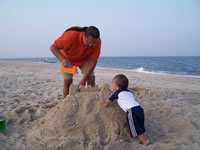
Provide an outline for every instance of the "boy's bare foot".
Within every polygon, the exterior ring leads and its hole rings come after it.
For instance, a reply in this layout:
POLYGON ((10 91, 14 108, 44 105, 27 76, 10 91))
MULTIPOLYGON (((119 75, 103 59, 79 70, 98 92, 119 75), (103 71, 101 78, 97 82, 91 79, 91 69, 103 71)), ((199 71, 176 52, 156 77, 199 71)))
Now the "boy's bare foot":
POLYGON ((146 134, 142 134, 138 136, 139 138, 142 142, 142 144, 146 146, 150 144, 150 143, 149 139, 144 135, 146 134))
POLYGON ((150 145, 150 141, 147 139, 146 141, 142 141, 145 146, 150 145))

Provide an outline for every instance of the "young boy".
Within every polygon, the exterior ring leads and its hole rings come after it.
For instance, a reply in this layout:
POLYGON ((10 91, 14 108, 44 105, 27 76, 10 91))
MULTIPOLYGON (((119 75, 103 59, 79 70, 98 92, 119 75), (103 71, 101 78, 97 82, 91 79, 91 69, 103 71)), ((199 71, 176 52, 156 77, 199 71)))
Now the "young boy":
POLYGON ((114 91, 111 96, 107 100, 102 102, 103 106, 105 106, 105 107, 113 101, 116 100, 121 108, 126 112, 126 116, 130 133, 132 137, 137 137, 141 140, 144 145, 148 145, 149 143, 149 141, 147 137, 145 136, 144 131, 145 133, 144 122, 144 112, 142 108, 139 104, 135 99, 133 94, 127 89, 128 87, 128 83, 129 83, 128 79, 125 75, 121 74, 117 74, 112 80, 112 88, 114 91))

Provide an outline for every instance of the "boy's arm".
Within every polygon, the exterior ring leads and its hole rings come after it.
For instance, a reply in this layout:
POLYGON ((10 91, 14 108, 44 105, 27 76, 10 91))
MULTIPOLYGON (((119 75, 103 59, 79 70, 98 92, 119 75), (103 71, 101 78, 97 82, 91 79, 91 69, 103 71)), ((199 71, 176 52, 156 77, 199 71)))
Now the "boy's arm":
POLYGON ((112 101, 108 99, 104 101, 103 100, 102 104, 104 107, 108 106, 112 101))

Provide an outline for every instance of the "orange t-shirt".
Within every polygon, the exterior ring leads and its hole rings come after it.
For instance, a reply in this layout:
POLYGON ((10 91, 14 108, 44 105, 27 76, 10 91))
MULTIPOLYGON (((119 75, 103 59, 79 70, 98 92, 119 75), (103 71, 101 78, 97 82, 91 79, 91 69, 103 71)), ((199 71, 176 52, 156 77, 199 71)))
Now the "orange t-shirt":
POLYGON ((84 32, 80 32, 71 30, 71 31, 64 32, 54 43, 54 46, 59 49, 62 55, 68 59, 72 66, 80 66, 84 64, 90 59, 94 61, 97 61, 99 57, 100 53, 101 45, 101 39, 99 39, 97 45, 95 46, 89 47, 85 47, 82 41, 83 36, 84 32))

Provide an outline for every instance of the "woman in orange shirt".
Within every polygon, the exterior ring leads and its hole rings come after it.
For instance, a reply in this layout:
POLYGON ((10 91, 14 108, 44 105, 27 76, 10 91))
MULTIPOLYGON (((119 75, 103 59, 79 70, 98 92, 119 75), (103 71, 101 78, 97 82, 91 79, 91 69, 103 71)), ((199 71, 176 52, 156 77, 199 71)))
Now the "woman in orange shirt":
MULTIPOLYGON (((55 56, 60 60, 62 67, 72 68, 73 66, 78 67, 81 69, 83 76, 79 83, 79 86, 85 86, 86 83, 92 86, 93 87, 95 86, 95 82, 94 69, 95 68, 100 54, 101 44, 100 34, 99 30, 95 27, 93 26, 89 26, 91 27, 72 27, 67 30, 51 45, 50 49, 55 56)), ((64 82, 63 94, 65 98, 69 93, 69 88, 73 81, 73 72, 69 71, 71 72, 63 72, 64 82)))

